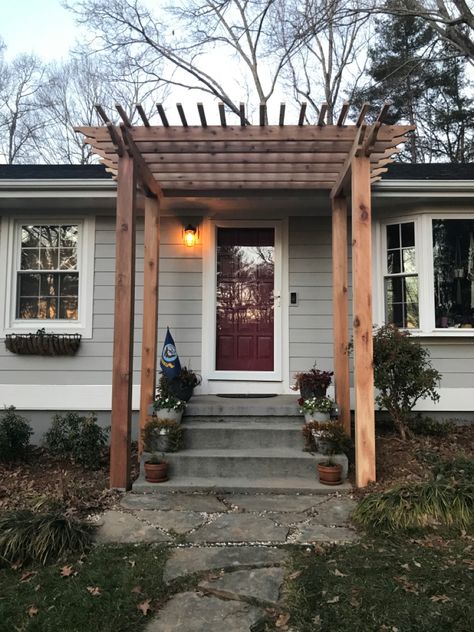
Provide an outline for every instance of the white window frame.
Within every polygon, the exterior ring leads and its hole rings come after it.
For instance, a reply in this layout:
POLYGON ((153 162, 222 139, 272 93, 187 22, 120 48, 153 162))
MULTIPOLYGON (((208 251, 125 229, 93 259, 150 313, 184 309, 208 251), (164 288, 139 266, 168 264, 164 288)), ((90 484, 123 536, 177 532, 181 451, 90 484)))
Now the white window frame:
POLYGON ((22 217, 2 217, 0 240, 0 270, 4 271, 0 276, 0 334, 3 338, 7 333, 20 333, 33 332, 40 328, 45 328, 47 332, 62 333, 79 333, 85 338, 92 338, 94 263, 95 235, 95 218, 86 216, 58 216, 54 217, 48 216, 22 217), (78 225, 78 244, 77 248, 79 279, 78 314, 78 320, 54 319, 20 319, 16 317, 17 293, 17 276, 21 245, 20 237, 21 225, 78 225))
POLYGON ((386 229, 387 225, 414 221, 415 225, 415 257, 418 275, 419 297, 419 329, 406 329, 411 334, 421 337, 442 337, 447 338, 474 337, 474 329, 450 328, 436 328, 435 323, 434 271, 433 260, 432 221, 438 219, 469 219, 474 220, 474 212, 461 212, 454 210, 440 212, 428 211, 394 216, 381 219, 375 227, 376 259, 379 263, 374 275, 374 283, 377 299, 374 303, 374 323, 380 325, 385 323, 385 295, 384 282, 387 266, 386 229))

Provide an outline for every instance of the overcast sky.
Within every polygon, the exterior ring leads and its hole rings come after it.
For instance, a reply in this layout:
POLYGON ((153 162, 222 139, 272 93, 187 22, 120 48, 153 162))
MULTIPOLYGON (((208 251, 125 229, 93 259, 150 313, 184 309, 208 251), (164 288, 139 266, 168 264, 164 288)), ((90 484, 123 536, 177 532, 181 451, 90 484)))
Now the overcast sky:
POLYGON ((22 52, 34 53, 46 60, 59 59, 66 56, 70 47, 74 46, 74 41, 78 32, 73 20, 72 14, 61 6, 60 0, 0 0, 0 36, 4 41, 7 47, 6 55, 9 59, 22 52))

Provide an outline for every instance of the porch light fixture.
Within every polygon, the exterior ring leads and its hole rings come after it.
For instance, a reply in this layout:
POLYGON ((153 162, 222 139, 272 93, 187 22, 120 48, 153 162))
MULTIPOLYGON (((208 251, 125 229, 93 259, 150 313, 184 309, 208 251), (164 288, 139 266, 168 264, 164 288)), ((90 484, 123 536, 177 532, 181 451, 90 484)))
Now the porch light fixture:
POLYGON ((197 244, 198 232, 196 228, 189 223, 183 230, 183 239, 186 246, 191 247, 197 244))

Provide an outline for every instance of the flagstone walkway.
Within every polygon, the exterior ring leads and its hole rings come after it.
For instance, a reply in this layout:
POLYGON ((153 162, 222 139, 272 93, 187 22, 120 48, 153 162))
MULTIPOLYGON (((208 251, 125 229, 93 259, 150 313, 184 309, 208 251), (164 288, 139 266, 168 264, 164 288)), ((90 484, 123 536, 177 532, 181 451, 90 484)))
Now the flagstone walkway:
POLYGON ((341 543, 353 541, 357 536, 350 524, 350 515, 356 504, 349 495, 238 495, 159 493, 142 495, 130 494, 124 496, 119 509, 107 511, 101 516, 97 536, 97 543, 121 543, 156 542, 170 544, 171 552, 165 568, 164 580, 169 583, 191 575, 199 574, 197 589, 178 593, 168 601, 146 628, 146 632, 223 632, 248 632, 256 629, 267 619, 269 609, 277 613, 282 607, 281 594, 288 555, 282 546, 288 544, 309 545, 332 542, 341 543))

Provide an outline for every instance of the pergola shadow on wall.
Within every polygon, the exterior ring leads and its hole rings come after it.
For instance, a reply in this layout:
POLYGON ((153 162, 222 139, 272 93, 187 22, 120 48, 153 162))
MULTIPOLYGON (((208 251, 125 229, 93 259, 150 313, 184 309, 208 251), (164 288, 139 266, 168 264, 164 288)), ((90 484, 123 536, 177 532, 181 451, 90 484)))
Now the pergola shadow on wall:
POLYGON ((333 316, 335 391, 345 429, 350 435, 350 404, 348 338, 348 250, 347 246, 348 196, 351 195, 352 241, 352 281, 355 417, 356 485, 362 487, 375 480, 375 448, 372 313, 371 183, 380 178, 412 126, 383 124, 389 106, 384 105, 372 123, 365 122, 370 105, 364 103, 354 124, 345 125, 349 106, 346 102, 335 125, 325 124, 326 107, 323 103, 317 125, 305 124, 306 105, 302 104, 297 125, 285 125, 285 105, 281 104, 278 125, 268 125, 266 105, 259 106, 259 125, 249 125, 244 106, 240 105, 240 120, 237 125, 228 125, 224 104, 218 104, 220 126, 208 126, 203 104, 197 105, 201 125, 189 126, 183 106, 177 105, 181 125, 171 126, 163 106, 157 104, 162 126, 151 125, 141 105, 135 106, 144 125, 133 126, 123 108, 117 105, 120 124, 114 124, 99 104, 96 109, 103 122, 102 126, 77 128, 117 180, 115 301, 111 426, 111 487, 129 489, 130 483, 134 308, 136 200, 137 186, 145 193, 144 260, 144 290, 140 409, 140 430, 145 425, 149 405, 153 399, 156 384, 160 207, 165 199, 187 196, 242 196, 274 191, 294 195, 326 190, 332 205, 333 316))

